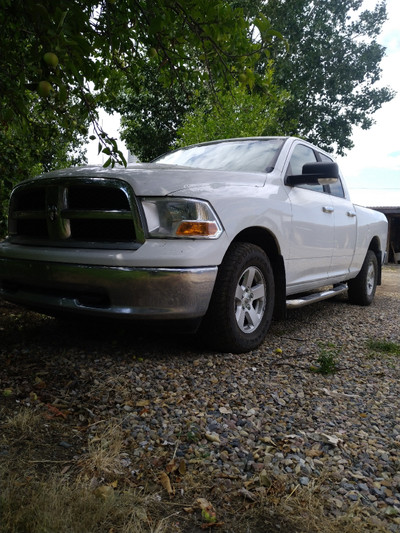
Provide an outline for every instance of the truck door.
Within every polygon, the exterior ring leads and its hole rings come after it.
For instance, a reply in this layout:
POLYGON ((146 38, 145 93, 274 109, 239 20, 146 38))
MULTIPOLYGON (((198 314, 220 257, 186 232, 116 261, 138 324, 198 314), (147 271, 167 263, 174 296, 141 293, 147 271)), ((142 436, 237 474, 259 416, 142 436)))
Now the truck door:
POLYGON ((340 181, 335 184, 330 186, 331 198, 334 211, 335 228, 334 233, 334 244, 330 272, 330 276, 338 276, 348 272, 352 261, 356 245, 357 225, 357 221, 356 212, 351 201, 345 198, 343 187, 340 181))
MULTIPOLYGON (((334 244, 332 254, 332 259, 329 273, 330 277, 341 276, 349 271, 354 254, 356 244, 357 230, 357 223, 356 212, 352 203, 346 196, 346 192, 342 180, 341 175, 340 178, 336 183, 328 185, 327 190, 331 196, 334 219, 334 244)), ((332 162, 332 159, 321 153, 317 153, 320 161, 332 162)))
MULTIPOLYGON (((326 193, 322 185, 302 185, 287 188, 288 196, 291 203, 292 213, 292 223, 289 258, 286 271, 288 291, 292 292, 300 283, 307 290, 307 283, 313 284, 317 281, 322 281, 328 278, 331 264, 334 241, 334 213, 331 195, 326 193)), ((318 161, 314 149, 302 144, 297 144, 291 154, 286 174, 301 174, 304 164, 318 161)))

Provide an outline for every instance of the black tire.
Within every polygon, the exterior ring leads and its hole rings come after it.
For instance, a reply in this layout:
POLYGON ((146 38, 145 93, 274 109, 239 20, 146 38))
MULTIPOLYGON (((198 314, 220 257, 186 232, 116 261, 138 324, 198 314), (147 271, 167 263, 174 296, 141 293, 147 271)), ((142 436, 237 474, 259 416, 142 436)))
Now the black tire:
POLYGON ((376 255, 373 251, 369 250, 366 255, 364 262, 360 271, 356 278, 348 281, 348 298, 351 303, 363 306, 367 306, 371 304, 374 298, 378 279, 378 263, 376 255))
POLYGON ((268 257, 260 247, 249 243, 238 242, 231 245, 219 269, 213 294, 207 314, 203 321, 200 332, 203 338, 215 349, 226 352, 243 353, 257 348, 265 338, 271 322, 274 306, 274 296, 275 292, 273 271, 268 257))

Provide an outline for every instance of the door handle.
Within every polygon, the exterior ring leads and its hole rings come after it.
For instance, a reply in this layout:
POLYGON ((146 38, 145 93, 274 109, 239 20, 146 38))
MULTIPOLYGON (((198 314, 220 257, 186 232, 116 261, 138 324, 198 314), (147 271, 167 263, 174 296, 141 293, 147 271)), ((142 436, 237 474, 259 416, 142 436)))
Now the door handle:
POLYGON ((347 216, 352 217, 356 217, 356 213, 353 211, 347 211, 347 216))
POLYGON ((322 209, 323 212, 328 213, 333 213, 334 211, 333 207, 324 206, 322 209))

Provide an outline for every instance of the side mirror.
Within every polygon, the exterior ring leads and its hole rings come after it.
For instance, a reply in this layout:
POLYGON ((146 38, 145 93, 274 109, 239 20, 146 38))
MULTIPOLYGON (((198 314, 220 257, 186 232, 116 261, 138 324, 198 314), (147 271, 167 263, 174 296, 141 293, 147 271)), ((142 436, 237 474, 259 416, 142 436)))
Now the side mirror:
POLYGON ((339 179, 339 169, 337 163, 316 162, 312 163, 303 164, 302 175, 288 175, 285 181, 286 185, 293 186, 307 184, 314 185, 312 184, 326 185, 334 183, 339 179))

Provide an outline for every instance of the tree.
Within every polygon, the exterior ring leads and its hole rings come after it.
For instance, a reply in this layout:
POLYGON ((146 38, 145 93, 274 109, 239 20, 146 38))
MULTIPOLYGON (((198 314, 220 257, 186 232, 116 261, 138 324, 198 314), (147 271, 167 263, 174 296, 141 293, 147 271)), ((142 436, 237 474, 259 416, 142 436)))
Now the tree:
MULTIPOLYGON (((29 113, 29 92, 38 92, 54 115, 63 115, 66 104, 73 100, 82 117, 93 121, 99 140, 99 150, 111 157, 106 164, 114 164, 115 160, 124 161, 114 139, 109 138, 96 121, 96 108, 113 100, 121 82, 127 82, 133 91, 140 92, 141 71, 150 62, 157 70, 157 78, 164 84, 184 83, 190 80, 209 84, 212 91, 221 82, 230 83, 230 76, 252 66, 263 49, 263 42, 254 43, 249 38, 251 22, 244 17, 241 10, 234 9, 224 0, 205 2, 201 0, 156 0, 54 0, 0 0, 0 49, 2 53, 0 68, 0 124, 7 125, 18 121, 23 128, 29 113)), ((67 116, 62 126, 71 128, 67 116)))
POLYGON ((380 1, 373 10, 362 10, 362 0, 327 0, 320 2, 309 0, 269 0, 262 8, 274 27, 284 35, 290 46, 289 54, 282 54, 279 48, 274 51, 275 83, 289 91, 292 97, 283 110, 282 120, 289 126, 285 133, 301 136, 331 151, 335 149, 341 155, 353 146, 351 139, 352 128, 357 125, 367 130, 373 123, 373 114, 394 95, 390 88, 374 86, 381 76, 380 66, 385 50, 376 40, 386 19, 386 1, 380 1), (294 120, 295 127, 290 127, 290 122, 294 120))
MULTIPOLYGON (((241 8, 247 18, 263 10, 264 18, 257 23, 263 29, 273 28, 287 40, 289 48, 282 47, 282 40, 276 39, 269 42, 267 53, 258 59, 258 80, 272 69, 274 86, 285 92, 285 106, 279 106, 279 100, 270 99, 268 92, 264 91, 265 105, 268 110, 268 116, 274 116, 280 132, 305 138, 329 151, 335 151, 341 155, 353 146, 351 138, 353 127, 357 125, 367 129, 373 124, 373 115, 382 105, 393 97, 393 93, 389 88, 376 86, 381 74, 380 66, 385 50, 376 40, 386 19, 386 8, 385 1, 380 2, 373 10, 362 10, 362 0, 326 0, 322 3, 311 0, 267 0, 231 0, 232 6, 241 8), (271 108, 278 102, 279 109, 271 108)), ((174 106, 170 96, 161 86, 155 94, 151 83, 147 83, 146 106, 153 98, 163 103, 163 118, 158 117, 157 108, 151 108, 152 123, 163 123, 167 121, 178 128, 191 101, 194 108, 185 123, 200 132, 201 125, 194 122, 203 120, 206 109, 210 110, 208 117, 212 122, 212 115, 219 115, 218 129, 226 131, 224 137, 228 137, 231 130, 230 113, 225 113, 227 123, 219 111, 222 107, 209 101, 208 96, 196 99, 190 90, 185 91, 192 95, 191 99, 186 98, 186 106, 174 106)), ((135 136, 135 152, 141 153, 141 133, 150 126, 137 103, 131 106, 129 94, 124 101, 123 114, 129 110, 129 120, 123 121, 124 134, 129 146, 131 135, 135 136), (133 125, 135 132, 129 130, 133 125)), ((175 130, 170 129, 170 136, 158 153, 168 150, 174 143, 175 130)), ((241 119, 246 124, 248 111, 247 102, 241 119)), ((260 99, 257 83, 252 93, 255 98, 260 99)), ((264 127, 264 134, 273 134, 275 128, 264 127)), ((224 96, 225 106, 230 96, 224 96)), ((153 135, 157 137, 157 129, 153 128, 153 135)), ((209 134, 218 134, 214 128, 209 134)))
MULTIPOLYGON (((157 68, 153 65, 146 65, 141 71, 142 88, 140 92, 128 87, 124 87, 112 104, 110 111, 116 109, 121 115, 121 137, 129 148, 140 161, 149 161, 162 154, 172 147, 176 139, 177 131, 181 125, 183 118, 190 109, 196 93, 195 84, 187 82, 183 85, 173 84, 166 86, 157 79, 157 68)), ((205 95, 206 91, 201 92, 205 95)))
POLYGON ((202 104, 195 107, 192 111, 187 113, 180 128, 176 131, 178 139, 176 145, 183 146, 215 139, 261 136, 266 135, 284 135, 280 121, 280 113, 290 97, 289 93, 276 87, 272 82, 272 70, 270 76, 265 78, 263 86, 258 85, 257 90, 252 91, 243 83, 220 95, 217 102, 213 99, 205 98, 202 104))
MULTIPOLYGON (((234 93, 242 99, 246 91, 238 90, 238 85, 247 85, 251 88, 261 89, 265 93, 265 79, 270 77, 271 67, 268 61, 270 47, 276 42, 284 48, 285 44, 281 34, 273 29, 267 18, 261 14, 257 15, 257 9, 253 9, 243 17, 247 20, 248 38, 253 48, 252 60, 256 63, 263 57, 267 60, 267 65, 264 69, 267 73, 256 72, 243 64, 231 66, 232 78, 223 76, 209 84, 204 84, 204 77, 200 68, 195 71, 200 75, 184 79, 179 83, 163 83, 157 78, 156 65, 148 64, 141 67, 137 75, 141 82, 142 88, 140 92, 128 86, 122 86, 116 98, 105 107, 110 111, 118 111, 122 116, 121 124, 122 128, 121 138, 125 140, 130 150, 142 161, 148 161, 172 148, 175 144, 178 131, 184 120, 188 125, 189 115, 193 118, 197 115, 196 108, 201 113, 215 108, 221 116, 222 107, 225 108, 232 99, 230 95, 234 93)), ((270 109, 267 115, 274 116, 276 112, 270 109)), ((266 99, 270 104, 275 99, 271 97, 266 99)), ((239 8, 235 3, 234 8, 239 8)), ((184 135, 187 139, 188 132, 184 135)))
POLYGON ((123 83, 135 95, 142 93, 143 71, 152 67, 152 83, 167 87, 175 93, 185 84, 208 85, 212 92, 221 84, 228 85, 243 71, 253 66, 265 47, 261 39, 255 44, 249 37, 253 26, 240 9, 234 9, 224 0, 205 2, 201 0, 42 0, 0 0, 0 145, 1 192, 0 205, 3 229, 5 225, 6 199, 12 186, 20 179, 27 178, 35 172, 83 161, 81 156, 71 158, 71 152, 87 133, 87 123, 92 122, 99 144, 99 151, 109 156, 104 166, 126 163, 116 141, 105 132, 96 120, 99 106, 110 108, 123 83))
POLYGON ((22 126, 20 122, 16 121, 0 128, 0 167, 1 171, 0 186, 0 237, 6 233, 6 226, 9 196, 12 189, 17 183, 42 172, 86 162, 85 153, 82 147, 87 134, 87 121, 83 120, 79 114, 74 114, 73 109, 67 108, 66 113, 74 129, 63 128, 64 116, 58 117, 51 113, 36 94, 27 94, 29 112, 29 116, 22 126))

